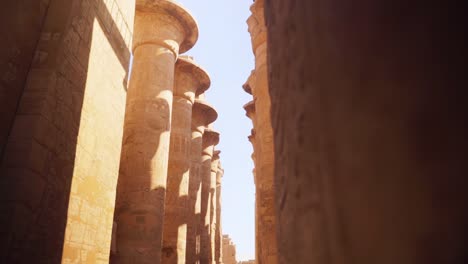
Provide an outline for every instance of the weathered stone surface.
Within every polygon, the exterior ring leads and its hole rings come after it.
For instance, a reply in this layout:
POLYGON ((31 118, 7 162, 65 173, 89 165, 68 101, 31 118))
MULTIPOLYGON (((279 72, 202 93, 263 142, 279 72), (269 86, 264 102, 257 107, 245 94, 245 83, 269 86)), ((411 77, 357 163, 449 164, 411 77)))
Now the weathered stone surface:
MULTIPOLYGON (((217 113, 212 106, 211 106, 202 99, 196 99, 193 106, 192 117, 192 136, 190 158, 191 156, 191 163, 189 181, 189 213, 192 217, 188 220, 187 233, 186 263, 200 263, 201 237, 201 228, 199 227, 204 221, 201 216, 202 180, 202 162, 203 140, 203 134, 207 126, 216 120, 217 116, 217 113)), ((204 98, 203 93, 197 97, 200 98, 204 98)))
POLYGON ((210 207, 210 237, 211 259, 211 263, 215 264, 217 260, 216 257, 216 230, 218 218, 217 217, 217 178, 218 170, 220 159, 220 150, 214 150, 211 162, 211 168, 210 191, 210 201, 209 199, 210 207))
MULTIPOLYGON (((83 1, 71 0, 67 1, 39 1, 37 11, 44 19, 42 24, 31 24, 19 17, 23 26, 17 27, 34 38, 35 32, 41 32, 38 41, 27 39, 34 45, 35 53, 33 60, 29 62, 28 75, 21 99, 17 105, 15 118, 2 159, 0 183, 0 263, 107 263, 109 258, 112 222, 115 199, 115 186, 117 181, 126 91, 125 83, 130 54, 129 49, 132 34, 126 23, 133 21, 133 4, 121 6, 115 1, 87 0, 83 1), (130 8, 129 17, 118 11, 123 7, 130 8)), ((15 78, 21 79, 24 73, 24 64, 20 64, 15 78)), ((30 52, 18 46, 22 51, 21 59, 30 52)))
POLYGON ((212 247, 211 230, 212 202, 212 195, 214 194, 214 190, 212 187, 212 179, 211 166, 215 145, 217 145, 219 141, 219 133, 210 128, 206 128, 203 135, 201 162, 200 172, 202 184, 201 195, 201 220, 199 225, 200 243, 200 264, 211 264, 214 259, 212 247))
POLYGON ((185 263, 186 259, 186 248, 187 224, 192 215, 190 215, 189 202, 189 169, 191 164, 190 149, 192 132, 191 128, 192 114, 192 108, 195 98, 195 93, 202 93, 207 90, 210 85, 209 75, 190 58, 181 56, 176 63, 175 70, 175 77, 173 107, 172 123, 169 156, 169 161, 165 208, 163 238, 163 246, 162 263, 185 263))
POLYGON ((148 1, 138 0, 136 6, 135 27, 133 46, 133 53, 134 57, 132 71, 127 99, 120 171, 117 193, 117 203, 115 217, 117 224, 117 243, 118 251, 117 258, 119 263, 148 263, 161 261, 164 210, 168 163, 171 122, 175 63, 179 50, 183 52, 192 47, 198 36, 197 25, 188 12, 174 2, 166 0, 156 1, 148 1))
POLYGON ((233 243, 228 235, 223 235, 222 239, 223 247, 223 264, 237 264, 236 255, 236 247, 234 243, 233 243))
POLYGON ((216 176, 216 207, 215 240, 215 260, 217 264, 222 263, 223 254, 222 245, 222 223, 221 215, 222 193, 222 178, 224 173, 224 169, 222 168, 221 161, 219 161, 218 164, 216 176))
POLYGON ((466 224, 468 220, 466 153, 468 148, 466 117, 468 113, 468 100, 463 87, 467 87, 466 68, 466 14, 456 6, 446 2, 361 0, 353 1, 284 1, 268 0, 265 7, 268 29, 269 78, 275 146, 276 201, 278 220, 280 263, 312 263, 407 264, 464 263, 468 261, 466 241, 466 224))
POLYGON ((243 87, 246 92, 253 95, 254 100, 244 106, 248 116, 252 119, 254 129, 250 139, 254 148, 253 158, 255 165, 256 205, 256 258, 259 264, 273 264, 277 263, 277 253, 278 251, 276 238, 275 209, 274 197, 275 193, 274 180, 274 156, 273 133, 271 125, 271 101, 268 88, 267 59, 267 53, 266 28, 263 13, 263 1, 260 0, 255 2, 251 7, 252 14, 247 21, 252 41, 252 47, 255 57, 255 69, 248 78, 247 82, 243 87))
POLYGON ((41 35, 42 30, 49 5, 49 1, 43 1, 29 0, 27 1, 10 1, 4 2, 0 12, 0 16, 2 19, 2 25, 0 28, 0 37, 2 41, 0 52, 0 151, 0 155, 3 156, 5 145, 13 123, 20 98, 24 90, 29 70, 34 58, 38 42, 45 37, 52 37, 52 35, 41 35))

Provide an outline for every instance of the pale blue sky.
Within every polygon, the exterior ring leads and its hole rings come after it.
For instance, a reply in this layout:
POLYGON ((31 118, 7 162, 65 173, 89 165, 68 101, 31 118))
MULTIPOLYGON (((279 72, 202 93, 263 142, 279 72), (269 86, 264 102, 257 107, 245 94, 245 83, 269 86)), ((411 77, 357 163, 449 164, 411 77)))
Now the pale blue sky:
POLYGON ((197 63, 207 70, 210 75, 212 84, 206 95, 208 100, 218 111, 219 117, 215 124, 215 128, 221 133, 221 140, 217 148, 222 151, 221 158, 225 172, 223 180, 222 217, 223 233, 230 235, 237 247, 237 256, 238 260, 254 259, 255 254, 254 205, 255 190, 252 173, 253 165, 251 158, 252 148, 247 138, 252 127, 252 123, 245 115, 243 105, 251 100, 251 96, 245 93, 242 87, 254 66, 254 60, 246 21, 250 13, 249 7, 254 2, 250 0, 179 0, 179 2, 189 10, 198 22, 200 35, 197 43, 194 48, 186 53, 194 57, 197 63))

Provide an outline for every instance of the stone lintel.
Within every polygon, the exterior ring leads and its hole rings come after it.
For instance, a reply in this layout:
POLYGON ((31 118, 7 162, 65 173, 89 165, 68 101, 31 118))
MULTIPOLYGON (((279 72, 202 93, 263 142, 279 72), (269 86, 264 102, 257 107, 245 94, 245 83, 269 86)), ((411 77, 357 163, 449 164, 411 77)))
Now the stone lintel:
POLYGON ((203 93, 210 87, 211 83, 210 77, 206 71, 202 67, 195 63, 192 57, 186 56, 180 56, 176 63, 176 84, 174 88, 174 96, 190 97, 189 100, 193 102, 196 95, 203 93))
POLYGON ((167 40, 173 40, 177 41, 179 46, 176 55, 183 53, 189 50, 194 46, 198 39, 199 32, 197 23, 188 10, 186 10, 182 5, 171 0, 137 0, 136 5, 137 17, 143 13, 146 13, 154 15, 149 21, 153 22, 146 25, 147 29, 145 30, 135 30, 134 42, 133 49, 145 43, 156 43, 162 45, 167 45, 169 49, 171 45, 167 40), (170 32, 163 27, 174 27, 174 23, 180 25, 182 32, 170 32), (170 38, 172 33, 175 36, 180 35, 184 36, 180 39, 170 38), (170 20, 168 22, 168 16, 170 20))

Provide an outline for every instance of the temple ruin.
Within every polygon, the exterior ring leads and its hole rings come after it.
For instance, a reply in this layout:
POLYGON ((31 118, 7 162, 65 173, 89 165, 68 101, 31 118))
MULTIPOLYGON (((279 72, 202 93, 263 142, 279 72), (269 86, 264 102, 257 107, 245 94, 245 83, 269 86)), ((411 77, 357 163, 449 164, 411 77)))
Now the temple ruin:
MULTIPOLYGON (((252 132, 248 139, 253 147, 255 190, 255 260, 241 263, 278 264, 467 264, 468 191, 467 166, 468 103, 466 69, 466 16, 461 8, 448 2, 431 3, 415 0, 302 0, 255 0, 247 22, 255 65, 242 88, 252 97, 243 107, 252 124, 252 132)), ((196 45, 199 36, 198 25, 189 11, 173 0, 27 0, 4 2, 1 10, 0 95, 0 263, 13 264, 98 263, 237 264, 235 244, 222 230, 221 205, 224 171, 221 151, 217 148, 221 135, 216 129, 218 114, 205 95, 211 84, 209 73, 191 57, 183 54, 196 45)))

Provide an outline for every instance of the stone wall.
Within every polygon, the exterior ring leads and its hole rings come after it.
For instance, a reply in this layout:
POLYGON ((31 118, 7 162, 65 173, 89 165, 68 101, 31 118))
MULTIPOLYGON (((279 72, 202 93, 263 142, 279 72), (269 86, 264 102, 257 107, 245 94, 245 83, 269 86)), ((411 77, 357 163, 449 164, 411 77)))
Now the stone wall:
POLYGON ((468 100, 463 87, 467 87, 466 68, 466 14, 450 2, 362 0, 354 1, 335 0, 329 1, 288 1, 266 0, 265 11, 268 30, 269 56, 269 76, 276 161, 275 171, 280 263, 314 263, 407 264, 464 263, 468 261, 466 240, 468 216, 466 155, 468 147, 466 117, 468 113, 468 100))
POLYGON ((1 259, 6 263, 73 263, 108 263, 115 198, 115 189, 117 181, 125 105, 127 73, 130 56, 130 46, 132 35, 134 1, 94 0, 51 1, 45 14, 40 36, 17 111, 2 160, 0 186, 2 195, 0 200, 1 220, 1 259))
POLYGON ((0 27, 0 36, 2 40, 2 49, 0 49, 0 149, 0 157, 3 157, 4 149, 15 116, 20 98, 25 86, 26 80, 36 49, 49 5, 49 1, 43 1, 29 0, 27 1, 9 1, 5 2, 0 11, 0 17, 2 17, 2 27, 0 27))

